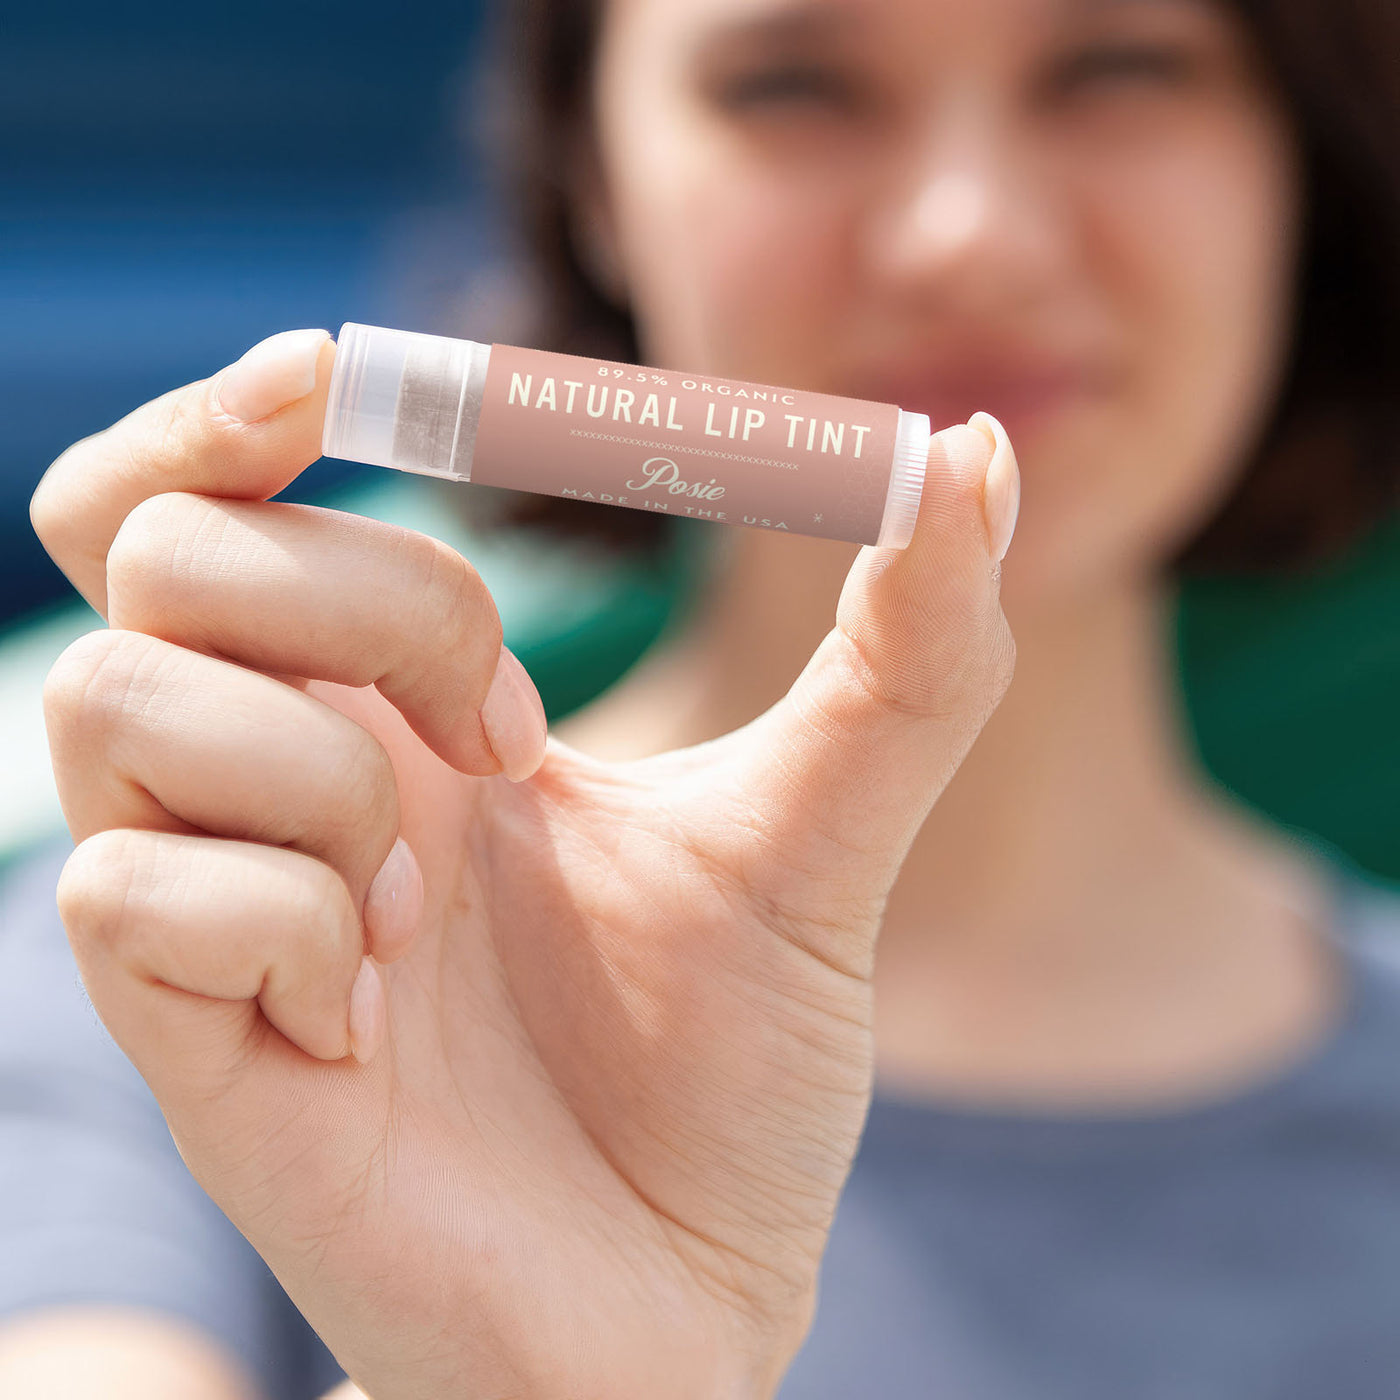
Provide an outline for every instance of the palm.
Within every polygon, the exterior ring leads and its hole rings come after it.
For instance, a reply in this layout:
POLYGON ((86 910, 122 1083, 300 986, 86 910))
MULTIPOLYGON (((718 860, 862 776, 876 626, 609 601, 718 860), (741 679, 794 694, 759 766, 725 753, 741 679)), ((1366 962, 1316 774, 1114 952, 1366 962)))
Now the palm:
MULTIPOLYGON (((591 1393, 580 1372, 579 1336, 637 1332, 600 1347, 599 1394, 617 1382, 616 1357, 672 1368, 687 1347, 703 1358, 717 1328, 772 1337, 805 1311, 833 1208, 860 1133, 869 1090, 869 983, 799 946, 801 882, 775 858, 746 872, 724 868, 708 849, 705 831, 729 829, 743 816, 724 781, 727 741, 616 768, 553 742, 545 767, 526 785, 462 777, 429 751, 377 694, 312 683, 314 691, 374 731, 393 756, 401 790, 402 829, 425 869, 424 921, 410 954, 387 970, 390 1043, 369 1071, 312 1060, 273 1032, 260 1062, 229 1088, 222 1141, 202 1140, 195 1173, 276 1270, 294 1297, 316 1296, 307 1313, 341 1358, 357 1361, 366 1332, 416 1336, 425 1349, 471 1314, 480 1319, 474 1350, 488 1368, 496 1314, 482 1315, 487 1292, 501 1320, 536 1313, 544 1336, 558 1338, 553 1380, 563 1393, 591 1393), (454 1278, 424 1309, 423 1275, 454 1278), (325 1279, 344 1283, 325 1311, 325 1279), (286 1106, 269 1125, 268 1101, 286 1106)), ((852 920, 878 918, 878 897, 850 904, 852 920)), ((637 1375, 635 1393, 660 1393, 661 1375, 637 1375)), ((851 947, 867 946, 869 933, 851 924, 851 947)))
MULTIPOLYGON (((871 1090, 870 975, 882 905, 919 828, 1009 683, 1014 650, 997 591, 1017 478, 1009 443, 961 425, 935 435, 910 547, 862 550, 844 583, 834 626, 781 701, 722 741, 624 766, 603 766, 557 743, 524 785, 497 778, 484 722, 499 617, 479 578, 445 547, 379 523, 270 500, 318 455, 332 357, 322 332, 270 338, 220 379, 175 390, 71 448, 48 470, 30 508, 41 540, 113 628, 68 650, 46 683, 46 717, 69 825, 83 837, 60 882, 59 902, 94 1005, 153 1089, 192 1172, 265 1257, 343 1364, 382 1400, 451 1395, 726 1397, 770 1394, 809 1323, 817 1266, 871 1090), (361 965, 361 936, 395 819, 425 878, 417 942, 379 975, 361 965), (289 696, 269 677, 320 676, 303 687, 376 737, 395 768, 342 717, 289 696), (389 1035, 365 1065, 347 1056, 377 1044, 383 985, 389 1035), (313 369, 315 392, 272 401, 313 369)), ((417 898, 394 902, 413 861, 401 854, 381 896, 412 920, 417 898)), ((386 915, 370 941, 397 955, 404 930, 386 915)))

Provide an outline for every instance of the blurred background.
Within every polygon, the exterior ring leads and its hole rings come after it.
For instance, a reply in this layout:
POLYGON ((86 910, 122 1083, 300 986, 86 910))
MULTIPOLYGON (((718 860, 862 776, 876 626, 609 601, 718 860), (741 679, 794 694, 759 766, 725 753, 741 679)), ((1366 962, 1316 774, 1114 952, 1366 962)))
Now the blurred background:
MULTIPOLYGON (((69 640, 101 624, 46 557, 28 525, 28 499, 48 464, 67 446, 173 386, 210 374, 273 331, 354 320, 481 338, 518 291, 490 172, 475 145, 492 18, 487 0, 403 0, 390 11, 355 0, 289 6, 258 0, 190 6, 163 0, 132 7, 58 1, 8 13, 0 72, 0 416, 0 866, 61 828, 39 708, 43 675, 69 640)), ((1198 578, 1185 585, 1177 618, 1187 710, 1205 763, 1223 785, 1372 875, 1400 882, 1400 523, 1393 519, 1327 569, 1286 581, 1198 578)), ((555 719, 584 703, 628 667, 690 605, 721 531, 681 520, 672 555, 658 563, 604 555, 594 546, 470 536, 402 474, 323 461, 306 472, 283 498, 334 504, 429 531, 466 549, 498 600, 508 642, 528 665, 555 719)))

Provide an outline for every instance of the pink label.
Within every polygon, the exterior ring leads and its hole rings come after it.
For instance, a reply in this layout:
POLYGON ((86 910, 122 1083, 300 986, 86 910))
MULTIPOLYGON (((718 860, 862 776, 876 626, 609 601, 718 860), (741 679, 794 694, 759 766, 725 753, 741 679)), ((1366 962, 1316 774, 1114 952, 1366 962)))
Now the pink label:
POLYGON ((493 343, 470 470, 472 482, 857 543, 874 543, 879 535, 891 471, 899 411, 895 405, 493 343))

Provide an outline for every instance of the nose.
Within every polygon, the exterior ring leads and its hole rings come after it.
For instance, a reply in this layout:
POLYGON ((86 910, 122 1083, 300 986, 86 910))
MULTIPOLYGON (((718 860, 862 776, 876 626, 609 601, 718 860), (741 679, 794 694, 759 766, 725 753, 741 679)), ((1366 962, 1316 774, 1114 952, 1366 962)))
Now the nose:
POLYGON ((933 115, 908 142, 901 157, 891 162, 884 197, 875 202, 867 250, 873 272, 896 297, 925 311, 1013 309, 1044 296, 1063 266, 1069 238, 1068 216, 1046 160, 1039 157, 1032 133, 1020 131, 1011 116, 971 99, 933 115))

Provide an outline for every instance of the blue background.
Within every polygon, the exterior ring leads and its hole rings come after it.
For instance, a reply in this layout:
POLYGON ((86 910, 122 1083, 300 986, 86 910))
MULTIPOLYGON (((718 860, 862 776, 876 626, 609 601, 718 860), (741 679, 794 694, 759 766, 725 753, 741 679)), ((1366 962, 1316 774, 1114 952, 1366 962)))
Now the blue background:
MULTIPOLYGON (((80 631, 101 621, 77 615, 75 596, 31 533, 27 502, 43 470, 68 445, 171 387, 211 373, 268 333, 295 326, 337 327, 345 319, 472 334, 468 295, 491 294, 500 279, 504 248, 489 178, 464 138, 478 112, 486 7, 470 3, 173 4, 53 3, 8 13, 0 66, 0 676, 33 666, 49 636, 24 629, 57 608, 80 631)), ((1200 754, 1217 779, 1272 816, 1379 876, 1400 879, 1400 524, 1390 520, 1337 563, 1297 580, 1190 579, 1176 617, 1183 686, 1200 754)), ((674 558, 647 573, 626 559, 592 572, 556 548, 549 559, 502 552, 483 573, 499 599, 508 634, 556 717, 583 703, 633 662, 691 599, 715 526, 678 531, 674 558), (534 610, 503 606, 533 586, 534 610)), ((376 469, 320 462, 285 493, 291 499, 328 499, 369 479, 376 469)))

